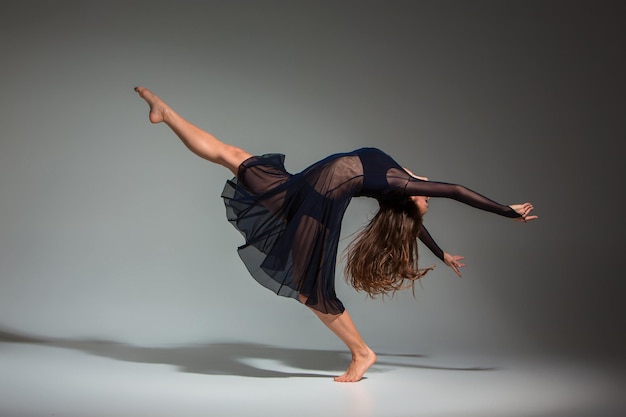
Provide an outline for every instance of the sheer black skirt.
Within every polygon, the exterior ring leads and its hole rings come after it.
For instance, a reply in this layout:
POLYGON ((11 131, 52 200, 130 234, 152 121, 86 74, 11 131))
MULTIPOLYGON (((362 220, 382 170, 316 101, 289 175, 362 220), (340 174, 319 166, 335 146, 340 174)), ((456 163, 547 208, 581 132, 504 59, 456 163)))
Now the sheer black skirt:
POLYGON ((335 269, 342 218, 351 199, 359 191, 362 184, 363 169, 359 156, 352 154, 335 154, 294 175, 287 172, 284 167, 284 154, 269 154, 260 156, 253 156, 242 163, 236 177, 226 182, 222 195, 225 203, 228 221, 245 237, 245 243, 238 248, 238 253, 251 275, 261 284, 279 295, 305 301, 306 305, 324 313, 339 314, 344 311, 344 306, 335 294, 335 269))

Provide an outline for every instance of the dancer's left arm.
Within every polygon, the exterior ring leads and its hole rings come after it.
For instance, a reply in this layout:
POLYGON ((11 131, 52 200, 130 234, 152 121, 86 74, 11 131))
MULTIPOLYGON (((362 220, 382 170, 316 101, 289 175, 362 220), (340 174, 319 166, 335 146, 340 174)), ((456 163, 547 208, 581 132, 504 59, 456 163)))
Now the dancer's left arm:
POLYGON ((440 259, 447 265, 453 269, 456 274, 460 277, 462 276, 460 270, 460 268, 465 266, 465 264, 459 262, 465 258, 463 256, 455 255, 451 255, 440 248, 434 240, 426 228, 422 225, 419 232, 418 237, 431 251, 436 256, 440 259))

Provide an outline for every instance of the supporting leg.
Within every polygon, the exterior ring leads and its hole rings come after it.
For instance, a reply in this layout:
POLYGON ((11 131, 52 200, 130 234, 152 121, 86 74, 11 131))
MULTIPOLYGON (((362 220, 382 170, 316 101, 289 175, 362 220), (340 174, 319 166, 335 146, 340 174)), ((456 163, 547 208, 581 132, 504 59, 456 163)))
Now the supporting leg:
POLYGON ((224 143, 220 141, 211 134, 190 123, 179 115, 157 96, 147 89, 143 87, 136 87, 135 90, 150 106, 150 111, 149 118, 152 123, 159 123, 164 122, 181 140, 190 150, 199 156, 210 161, 221 165, 227 168, 236 175, 240 164, 251 155, 242 149, 224 143))
MULTIPOLYGON (((362 379, 367 370, 375 363, 377 358, 375 353, 371 350, 363 340, 347 310, 338 315, 325 314, 313 309, 311 309, 327 327, 341 339, 349 349, 352 355, 352 360, 347 370, 341 375, 333 379, 338 382, 356 382, 362 379)), ((301 296, 301 301, 306 299, 301 296)))

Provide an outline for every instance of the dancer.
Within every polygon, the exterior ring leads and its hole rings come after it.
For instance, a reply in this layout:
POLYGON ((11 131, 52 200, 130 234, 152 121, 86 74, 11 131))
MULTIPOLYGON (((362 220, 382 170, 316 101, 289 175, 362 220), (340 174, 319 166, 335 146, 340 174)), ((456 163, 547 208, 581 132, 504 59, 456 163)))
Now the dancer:
POLYGON ((294 298, 309 307, 329 329, 345 343, 352 355, 352 360, 346 372, 333 379, 338 382, 357 382, 376 361, 376 355, 362 339, 347 311, 335 294, 334 281, 336 258, 342 218, 352 197, 365 196, 377 199, 381 208, 372 220, 357 236, 347 251, 345 273, 352 286, 373 296, 396 291, 411 286, 429 270, 418 268, 417 237, 460 277, 463 257, 449 254, 440 249, 421 222, 427 210, 430 197, 451 198, 474 207, 524 222, 536 219, 532 204, 502 205, 460 185, 432 181, 415 175, 395 162, 390 156, 375 148, 366 148, 329 156, 295 175, 287 172, 283 166, 284 154, 253 156, 242 149, 222 142, 209 133, 185 120, 149 90, 143 87, 136 87, 135 91, 150 105, 149 119, 153 123, 165 123, 191 151, 203 158, 228 168, 236 177, 227 181, 222 196, 226 206, 227 218, 244 236, 245 244, 238 248, 238 253, 253 277, 261 284, 280 295, 294 298))

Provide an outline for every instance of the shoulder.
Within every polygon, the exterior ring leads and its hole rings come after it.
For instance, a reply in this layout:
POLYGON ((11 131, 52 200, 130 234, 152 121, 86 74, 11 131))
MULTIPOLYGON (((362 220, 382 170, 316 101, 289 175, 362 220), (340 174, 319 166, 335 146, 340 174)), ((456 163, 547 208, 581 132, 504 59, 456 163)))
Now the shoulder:
POLYGON ((353 151, 353 153, 357 154, 374 155, 385 156, 383 157, 391 158, 388 154, 381 150, 381 149, 373 147, 363 147, 353 151))

